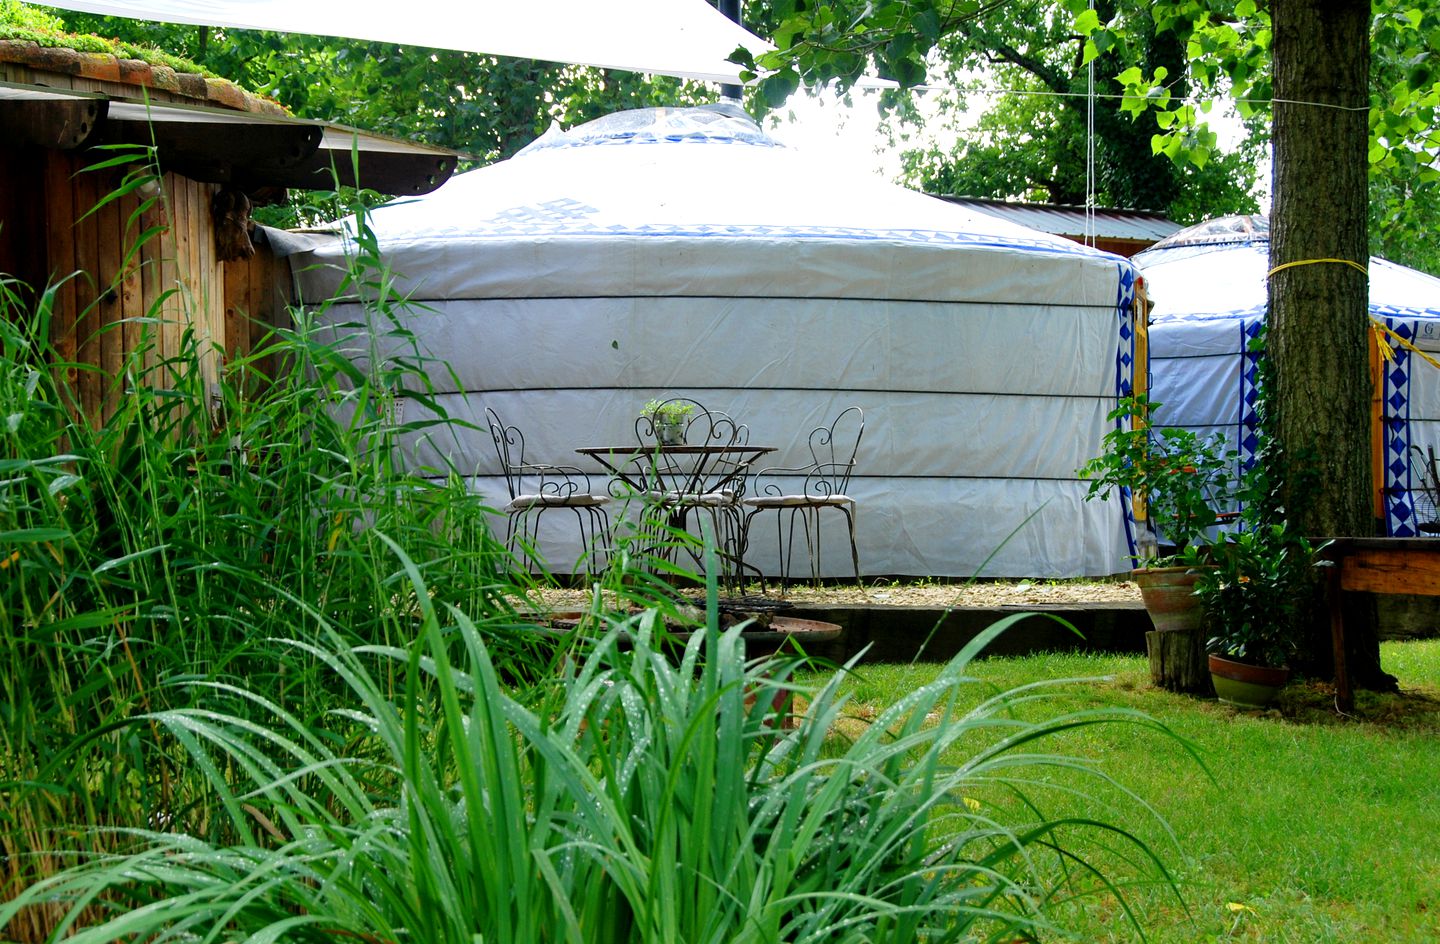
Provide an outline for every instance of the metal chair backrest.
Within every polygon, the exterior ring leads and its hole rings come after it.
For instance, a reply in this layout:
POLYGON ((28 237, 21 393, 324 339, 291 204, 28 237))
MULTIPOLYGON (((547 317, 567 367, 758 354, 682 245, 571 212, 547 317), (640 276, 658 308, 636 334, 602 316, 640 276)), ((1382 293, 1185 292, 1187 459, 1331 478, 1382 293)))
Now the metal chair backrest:
POLYGON ((583 491, 588 491, 588 475, 573 467, 525 462, 525 438, 517 426, 506 424, 493 409, 487 407, 485 411, 490 430, 505 479, 510 499, 515 499, 526 493, 527 477, 535 482, 529 493, 554 498, 569 498, 583 491))
POLYGON ((517 427, 506 425, 494 410, 487 407, 485 411, 489 427, 503 474, 505 478, 509 496, 513 501, 522 491, 522 469, 524 460, 525 442, 522 432, 517 427))
POLYGON ((863 410, 856 405, 843 410, 828 426, 819 427, 811 432, 808 442, 810 453, 814 461, 806 480, 804 491, 806 495, 827 497, 846 493, 855 465, 859 445, 865 427, 863 410))
POLYGON ((748 444, 749 432, 747 425, 738 423, 726 413, 707 409, 697 401, 682 397, 673 397, 649 406, 637 419, 635 427, 638 442, 648 447, 658 445, 725 446, 748 444), (672 427, 663 420, 667 414, 679 415, 679 422, 672 427))

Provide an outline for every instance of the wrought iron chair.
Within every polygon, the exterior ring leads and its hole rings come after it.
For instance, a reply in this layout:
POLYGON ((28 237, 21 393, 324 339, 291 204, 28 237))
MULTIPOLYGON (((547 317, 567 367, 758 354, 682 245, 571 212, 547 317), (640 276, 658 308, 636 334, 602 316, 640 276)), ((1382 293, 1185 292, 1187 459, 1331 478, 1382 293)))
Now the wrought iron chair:
POLYGON ((488 424, 506 482, 509 500, 502 510, 507 516, 506 548, 513 556, 518 541, 527 552, 533 552, 538 543, 540 519, 545 511, 553 509, 568 509, 575 515, 579 529, 587 573, 592 572, 590 563, 602 550, 602 539, 609 534, 610 525, 607 506, 612 500, 609 496, 593 492, 588 474, 576 467, 526 462, 524 436, 517 426, 505 424, 493 409, 485 408, 488 424))
MULTIPOLYGON (((750 453, 744 451, 749 442, 749 428, 724 412, 709 410, 695 400, 679 397, 650 403, 634 424, 641 451, 631 463, 635 473, 626 477, 647 483, 641 497, 663 515, 670 528, 684 531, 691 511, 700 511, 709 517, 726 565, 738 562, 742 527, 742 501, 750 453)), ((657 542, 673 558, 674 542, 657 542)), ((727 566, 727 576, 735 576, 735 570, 727 566)))
POLYGON ((821 573, 820 519, 822 510, 834 509, 843 514, 847 525, 855 580, 861 579, 855 528, 856 501, 847 494, 864 428, 864 415, 860 407, 852 406, 841 412, 831 424, 813 429, 807 439, 812 461, 809 465, 797 467, 771 467, 757 471, 753 476, 754 494, 741 500, 746 509, 742 525, 741 550, 748 549, 750 529, 754 518, 763 512, 775 512, 782 588, 789 582, 795 541, 794 530, 798 519, 804 532, 812 580, 818 583, 821 573))

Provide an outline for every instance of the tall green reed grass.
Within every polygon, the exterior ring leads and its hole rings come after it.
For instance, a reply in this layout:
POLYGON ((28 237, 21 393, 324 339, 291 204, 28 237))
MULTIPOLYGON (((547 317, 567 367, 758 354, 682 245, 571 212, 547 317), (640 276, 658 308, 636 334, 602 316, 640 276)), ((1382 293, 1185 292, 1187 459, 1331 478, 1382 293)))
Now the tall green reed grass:
MULTIPOLYGON (((215 812, 179 751, 159 747, 152 734, 121 723, 137 712, 173 707, 197 690, 171 683, 181 679, 241 680, 306 717, 326 711, 330 695, 316 680, 319 662, 270 638, 294 635, 304 609, 323 614, 357 643, 404 645, 391 614, 415 608, 414 589, 400 579, 381 531, 423 569, 429 587, 484 624, 497 658, 518 677, 542 674, 547 652, 516 630, 509 600, 527 587, 491 534, 488 511, 453 468, 411 471, 396 460, 396 444, 404 435, 443 435, 451 421, 439 410, 423 423, 397 424, 394 405, 401 397, 429 398, 429 364, 417 355, 372 359, 364 370, 322 322, 326 312, 293 311, 293 325, 275 328, 249 354, 232 353, 217 385, 205 381, 207 353, 188 326, 187 299, 173 291, 138 320, 141 338, 107 393, 113 408, 97 427, 85 420, 74 390, 62 380, 68 367, 49 340, 55 287, 34 295, 0 281, 0 665, 0 835, 0 899, 57 865, 35 851, 63 847, 58 833, 77 823, 139 825, 161 819, 207 835, 215 812), (187 322, 178 355, 162 358, 155 340, 166 318, 187 322)), ((365 236, 348 270, 351 288, 368 299, 366 330, 393 350, 405 350, 404 301, 391 291, 372 236, 365 236)), ((125 194, 158 175, 143 161, 125 177, 125 194)), ((131 259, 159 230, 137 232, 131 259)))
POLYGON ((1039 747, 1047 736, 1107 722, 1164 730, 1137 713, 1088 709, 1037 722, 1017 721, 1016 706, 1038 696, 1034 685, 959 707, 971 659, 1013 619, 990 628, 928 682, 889 707, 851 740, 837 734, 846 704, 834 675, 789 727, 770 696, 791 686, 791 662, 745 662, 741 627, 720 631, 714 619, 688 637, 677 660, 655 612, 601 618, 542 691, 523 699, 501 679, 482 630, 459 609, 439 601, 397 544, 392 547, 419 604, 420 637, 409 647, 360 645, 314 610, 327 641, 287 640, 337 679, 335 709, 324 719, 299 718, 259 691, 204 685, 247 709, 236 712, 195 707, 149 713, 136 723, 159 726, 185 747, 222 801, 239 841, 224 846, 172 831, 130 831, 138 851, 96 857, 27 891, 0 914, 0 922, 31 900, 67 900, 74 915, 101 910, 86 926, 59 928, 77 942, 141 939, 487 942, 1014 941, 1064 934, 1045 915, 1056 898, 1101 893, 1124 901, 1123 885, 1140 872, 1164 882, 1162 860, 1127 828, 1090 818, 1046 818, 1036 797, 1024 822, 1000 822, 973 795, 999 786, 1031 798, 1035 771, 1056 765, 1105 775, 1039 747), (1089 849, 1112 843, 1114 857, 1085 858, 1068 845, 1083 832, 1089 849), (941 760, 959 747, 967 751, 962 764, 941 760))

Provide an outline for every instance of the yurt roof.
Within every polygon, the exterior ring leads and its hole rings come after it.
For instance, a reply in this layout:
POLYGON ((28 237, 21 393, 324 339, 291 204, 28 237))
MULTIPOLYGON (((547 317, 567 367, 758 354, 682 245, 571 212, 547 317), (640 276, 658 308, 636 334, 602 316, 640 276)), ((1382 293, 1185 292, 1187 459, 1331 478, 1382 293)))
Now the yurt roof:
MULTIPOLYGON (((1145 277, 1152 306, 1151 321, 1247 317, 1264 313, 1267 305, 1267 274, 1269 270, 1269 218, 1262 216, 1232 216, 1204 222, 1180 231, 1133 258, 1145 277)), ((1372 256, 1369 262, 1370 305, 1372 313, 1420 317, 1440 317, 1440 278, 1372 256)))
POLYGON ((526 268, 534 287, 534 255, 566 247, 566 278, 573 284, 588 280, 584 257, 602 243, 610 254, 602 264, 642 292, 675 293, 674 276, 696 266, 696 249, 712 268, 702 284, 678 288, 716 293, 715 281, 723 272, 778 295, 810 292, 818 280, 799 277, 818 244, 875 254, 856 271, 875 270, 889 285, 857 286, 884 297, 932 291, 931 286, 956 280, 954 248, 1021 255, 1028 262, 1011 262, 999 293, 1019 291, 1034 269, 1050 269, 1033 277, 1043 281, 1063 269, 1075 291, 1083 293, 1069 267, 1052 265, 1060 257, 1087 262, 1104 273, 1105 292, 1096 287, 1093 301, 1113 303, 1117 257, 904 188, 787 147, 765 133, 735 105, 679 109, 661 108, 622 112, 564 131, 553 129, 512 158, 453 178, 435 193, 375 209, 371 221, 392 268, 413 277, 425 272, 417 298, 491 297, 522 290, 502 275, 505 247, 532 246, 525 260, 514 257, 515 266, 526 268), (908 287, 881 260, 900 247, 934 250, 932 271, 907 271, 908 287), (625 242, 636 252, 628 265, 648 271, 616 272, 614 251, 625 242), (775 255, 775 244, 786 244, 796 255, 775 255))

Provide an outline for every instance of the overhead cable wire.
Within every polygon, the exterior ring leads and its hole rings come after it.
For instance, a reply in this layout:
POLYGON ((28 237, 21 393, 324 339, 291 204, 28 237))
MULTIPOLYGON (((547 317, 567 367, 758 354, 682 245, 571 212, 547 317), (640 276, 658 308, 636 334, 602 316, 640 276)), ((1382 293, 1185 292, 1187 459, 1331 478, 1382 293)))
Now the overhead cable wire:
MULTIPOLYGON (((1097 183, 1096 162, 1096 142, 1095 119, 1096 93, 1095 58, 1092 57, 1087 64, 1086 127, 1086 183, 1083 244, 1093 247, 1096 242, 1096 231, 1095 212, 1097 183)), ((1089 9, 1094 12, 1095 0, 1089 0, 1089 9)))
MULTIPOLYGON (((1081 92, 1062 92, 1053 90, 957 86, 933 84, 910 86, 909 91, 925 92, 946 92, 958 94, 996 96, 1012 95, 1026 97, 1082 98, 1093 97, 1097 99, 1142 99, 1146 97, 1125 93, 1081 92)), ((1174 100, 1189 104, 1229 101, 1254 105, 1284 104, 1302 106, 1310 106, 1350 112, 1368 112, 1372 105, 1342 105, 1333 103, 1277 98, 1230 98, 1226 96, 1207 97, 1202 95, 1193 94, 1185 96, 1176 96, 1174 100)))

